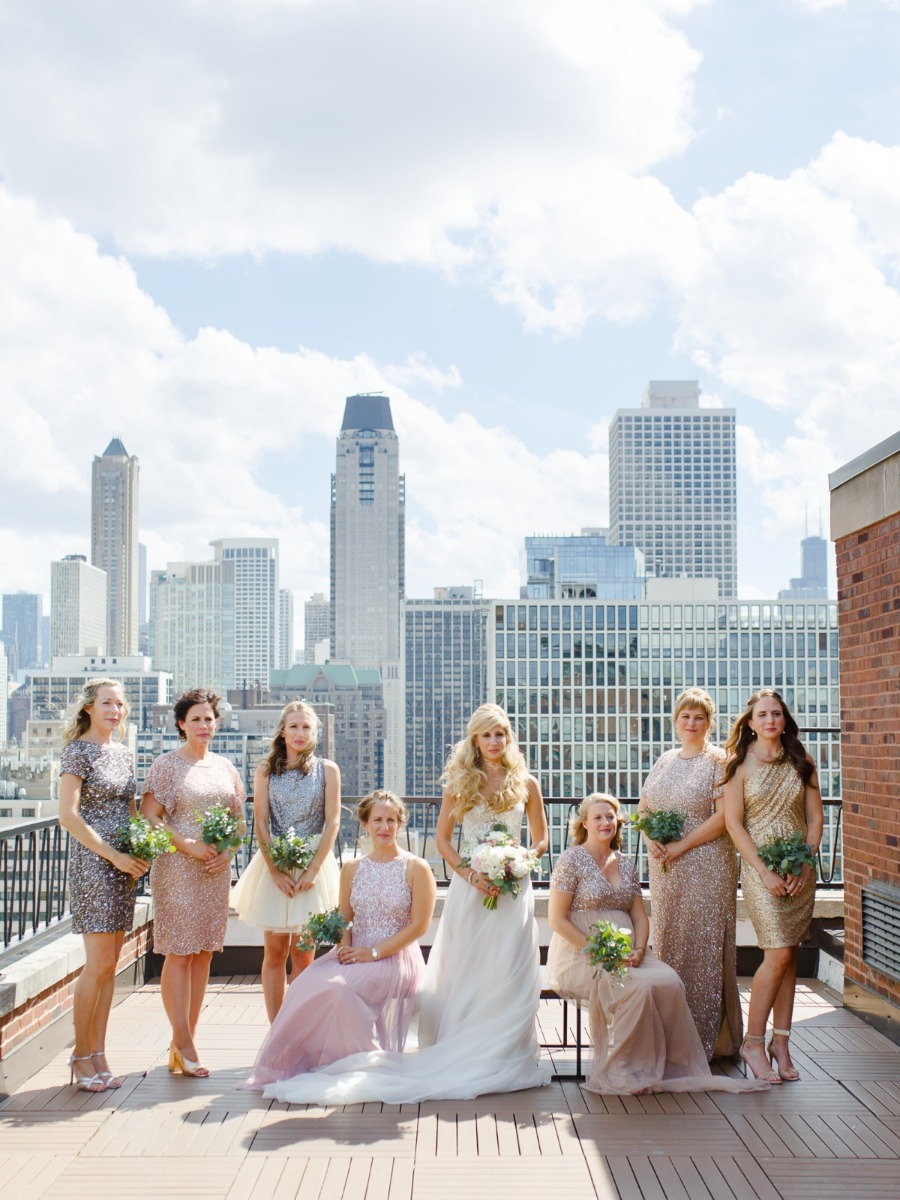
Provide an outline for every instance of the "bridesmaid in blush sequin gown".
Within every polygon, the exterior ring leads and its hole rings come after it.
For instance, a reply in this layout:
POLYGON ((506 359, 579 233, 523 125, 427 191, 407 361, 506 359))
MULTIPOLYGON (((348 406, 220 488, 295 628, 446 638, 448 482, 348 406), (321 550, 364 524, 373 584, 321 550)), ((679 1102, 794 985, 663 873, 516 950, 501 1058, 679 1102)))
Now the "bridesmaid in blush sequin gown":
POLYGON ((73 1078, 80 1090, 99 1091, 121 1087, 121 1081, 109 1070, 105 1053, 105 1039, 115 982, 115 971, 126 933, 132 929, 137 879, 147 871, 149 865, 123 852, 117 832, 135 813, 135 767, 129 749, 112 738, 122 736, 128 708, 119 682, 107 678, 88 682, 81 693, 75 714, 64 731, 60 776, 60 823, 69 833, 69 889, 74 931, 84 936, 85 962, 76 984, 73 1002, 75 1045, 70 1062, 73 1078))
POLYGON ((243 809, 246 791, 231 761, 209 751, 219 713, 217 695, 205 689, 194 689, 177 698, 173 710, 183 746, 154 760, 144 784, 141 808, 144 815, 170 831, 177 853, 160 855, 153 864, 151 878, 154 907, 154 951, 166 956, 161 977, 161 995, 172 1029, 168 1070, 205 1078, 210 1072, 198 1059, 195 1039, 213 952, 222 948, 226 931, 233 850, 219 850, 201 840, 201 824, 205 813, 216 804, 232 810, 239 819, 239 832, 244 832, 243 809))
POLYGON ((594 1053, 585 1088, 603 1094, 636 1094, 665 1091, 750 1091, 766 1085, 711 1073, 686 1001, 684 985, 676 972, 647 950, 649 925, 634 864, 617 852, 621 822, 617 799, 597 793, 585 799, 572 819, 572 845, 561 856, 552 877, 548 915, 552 933, 547 966, 548 982, 563 996, 584 1003, 589 1008, 594 1053), (631 932, 633 947, 625 980, 617 982, 603 969, 595 969, 583 953, 589 930, 600 919, 631 932))
POLYGON ((426 862, 400 849, 396 838, 406 819, 405 805, 392 793, 376 790, 359 803, 359 819, 373 843, 371 854, 345 864, 341 872, 340 908, 352 925, 341 944, 311 964, 291 985, 260 1051, 249 1080, 240 1086, 253 1089, 284 1083, 287 1092, 295 1079, 359 1052, 378 1050, 402 1050, 425 968, 418 940, 426 931, 433 913, 436 891, 433 873, 426 862))
POLYGON ((681 839, 664 845, 647 838, 652 912, 652 940, 654 955, 676 970, 684 983, 689 1006, 707 1057, 736 1055, 742 1040, 742 1018, 736 970, 736 900, 739 868, 734 847, 725 830, 724 803, 720 787, 724 766, 724 753, 706 740, 715 720, 712 698, 700 688, 687 689, 677 700, 672 721, 682 748, 668 751, 660 757, 645 780, 638 811, 663 809, 681 814, 685 819, 681 839))
POLYGON ((756 1076, 774 1083, 797 1081, 800 1075, 791 1061, 789 1043, 796 983, 798 947, 807 933, 815 899, 815 870, 805 865, 799 876, 785 879, 767 868, 757 849, 773 835, 786 838, 799 831, 812 851, 817 853, 825 822, 814 762, 800 744, 798 727, 779 693, 768 687, 751 696, 742 717, 738 718, 726 744, 725 809, 728 830, 742 858, 742 886, 763 958, 752 983, 747 1030, 740 1054, 756 1076), (773 1020, 772 1037, 764 1049, 766 1027, 770 1012, 773 1020))

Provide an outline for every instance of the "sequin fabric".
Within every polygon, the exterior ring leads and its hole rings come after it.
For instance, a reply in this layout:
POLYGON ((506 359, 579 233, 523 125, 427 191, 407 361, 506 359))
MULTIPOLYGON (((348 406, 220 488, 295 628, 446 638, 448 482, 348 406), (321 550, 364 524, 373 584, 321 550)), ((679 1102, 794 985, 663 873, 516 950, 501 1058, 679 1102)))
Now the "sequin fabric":
MULTIPOLYGON (((653 950, 656 956, 676 970, 685 985, 688 1003, 708 1059, 715 1055, 733 1055, 739 1048, 742 1036, 742 1018, 736 972, 736 898, 738 879, 738 862, 734 847, 726 833, 718 838, 689 850, 663 870, 657 859, 649 858, 653 950)), ((724 767, 724 752, 709 746, 700 755, 683 759, 678 748, 664 753, 655 764, 645 782, 641 798, 653 809, 665 809, 685 816, 683 835, 687 835, 713 815, 724 767)))
POLYGON ((360 860, 353 877, 350 896, 353 913, 352 944, 371 948, 409 926, 412 901, 412 892, 406 877, 409 854, 403 852, 396 858, 381 863, 366 856, 360 860))
MULTIPOLYGON (((135 796, 135 780, 133 759, 127 748, 120 744, 101 745, 77 739, 63 749, 59 773, 75 775, 83 781, 79 808, 81 816, 108 845, 121 849, 122 845, 115 832, 128 821, 135 796)), ((82 934, 132 930, 136 889, 131 878, 71 836, 69 842, 69 892, 74 932, 82 934)))
MULTIPOLYGON (((744 824, 756 847, 772 836, 787 837, 799 830, 806 836, 805 785, 791 762, 781 758, 756 770, 744 778, 744 824)), ((804 890, 790 899, 771 895, 754 869, 745 866, 742 876, 742 887, 760 948, 769 949, 798 946, 807 935, 815 898, 815 873, 811 874, 804 890)))
MULTIPOLYGON (((159 954, 190 954, 221 949, 224 941, 231 879, 230 871, 207 876, 201 861, 179 852, 156 858, 151 870, 151 887, 154 903, 154 951, 159 954)), ((221 755, 209 754, 198 763, 190 763, 175 750, 161 756, 154 761, 144 783, 143 794, 151 793, 164 809, 166 826, 188 837, 199 839, 201 818, 212 805, 220 803, 242 813, 245 799, 245 789, 233 764, 221 755)))
POLYGON ((270 775, 268 781, 268 789, 270 816, 270 832, 273 837, 283 835, 292 827, 297 835, 306 837, 321 835, 325 820, 325 780, 324 765, 321 759, 314 758, 306 775, 297 769, 284 771, 281 775, 270 775))
POLYGON ((581 844, 569 848, 561 855, 551 877, 551 888, 574 895, 569 911, 604 909, 614 909, 628 912, 637 896, 641 893, 640 883, 633 862, 616 852, 620 881, 614 885, 601 870, 594 858, 581 844))

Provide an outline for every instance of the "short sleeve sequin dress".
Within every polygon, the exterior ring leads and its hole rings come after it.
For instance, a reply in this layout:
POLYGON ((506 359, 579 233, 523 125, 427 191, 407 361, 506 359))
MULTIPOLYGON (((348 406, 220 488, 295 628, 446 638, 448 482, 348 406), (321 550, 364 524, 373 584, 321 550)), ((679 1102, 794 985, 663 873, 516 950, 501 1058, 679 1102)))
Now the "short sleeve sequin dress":
MULTIPOLYGON (((603 969, 596 972, 585 955, 557 933, 553 933, 548 953, 547 978, 559 994, 588 1005, 595 1054, 584 1087, 600 1094, 628 1094, 649 1088, 656 1091, 759 1090, 758 1083, 712 1074, 687 1004, 684 985, 675 971, 648 951, 638 967, 630 968, 625 981, 615 982, 603 969)), ((568 919, 585 934, 599 920, 608 920, 619 928, 633 929, 629 911, 641 889, 634 864, 617 853, 620 881, 613 885, 584 846, 572 846, 562 854, 551 879, 551 889, 573 894, 568 919)))
MULTIPOLYGON (((189 955, 203 951, 221 950, 225 936, 231 876, 230 871, 207 875, 202 862, 183 853, 159 855, 151 867, 151 887, 154 904, 154 951, 159 954, 189 955)), ((245 789, 233 764, 222 756, 210 753, 198 762, 190 762, 175 750, 162 755, 154 761, 144 783, 143 794, 152 793, 165 812, 166 825, 187 837, 199 838, 201 822, 206 811, 218 802, 243 815, 245 789)))
MULTIPOLYGON (((677 971, 685 986, 688 1003, 708 1060, 715 1055, 730 1056, 738 1052, 742 1038, 742 1019, 736 969, 736 899, 738 879, 738 864, 735 849, 727 833, 687 852, 662 869, 662 864, 650 856, 649 863, 653 950, 656 956, 677 971)), ((721 750, 709 746, 698 755, 684 759, 677 748, 662 754, 648 775, 641 795, 651 808, 679 812, 685 819, 682 835, 687 835, 714 814, 725 757, 721 750)))
MULTIPOLYGON (((806 837, 805 785, 791 762, 782 756, 772 763, 762 766, 745 776, 743 786, 745 828, 757 847, 772 836, 788 837, 799 830, 806 837)), ((745 865, 742 874, 741 883, 759 945, 762 950, 798 946, 807 935, 815 901, 815 872, 811 873, 803 890, 791 898, 774 896, 766 889, 757 872, 745 865)))
MULTIPOLYGON (((117 743, 102 745, 77 739, 66 746, 61 757, 60 772, 78 777, 82 782, 79 810, 85 821, 107 844, 119 849, 124 848, 116 832, 130 817, 136 789, 133 759, 127 747, 117 743)), ((74 932, 82 934, 130 931, 133 925, 136 891, 134 880, 71 836, 69 842, 69 892, 74 932)))
MULTIPOLYGON (((261 1048, 249 1081, 241 1086, 253 1089, 284 1082, 285 1095, 290 1093, 292 1078, 318 1069, 357 1052, 380 1050, 401 1051, 425 969, 421 948, 415 942, 396 953, 372 962, 340 964, 336 948, 315 961, 291 983, 284 1001, 261 1048)), ((398 857, 381 863, 367 857, 360 860, 351 884, 352 944, 371 948, 410 925, 413 892, 407 880, 409 855, 403 851, 398 857)))
MULTIPOLYGON (((258 850, 232 892, 231 903, 241 920, 250 925, 273 932, 292 933, 303 929, 311 915, 333 909, 338 903, 339 869, 334 854, 330 852, 321 864, 312 888, 293 897, 286 896, 276 885, 266 863, 262 851, 258 850)), ((273 837, 286 834, 291 827, 298 836, 319 838, 325 824, 325 766, 322 759, 314 757, 306 775, 296 768, 268 777, 269 813, 269 830, 273 837)))

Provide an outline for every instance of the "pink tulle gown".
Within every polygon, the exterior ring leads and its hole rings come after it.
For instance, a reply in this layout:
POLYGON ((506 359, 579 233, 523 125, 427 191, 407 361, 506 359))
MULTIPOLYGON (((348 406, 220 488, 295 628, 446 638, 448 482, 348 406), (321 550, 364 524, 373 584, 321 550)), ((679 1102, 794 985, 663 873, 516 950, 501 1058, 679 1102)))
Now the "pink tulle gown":
MULTIPOLYGON (((254 1089, 318 1069, 359 1051, 402 1050, 424 972, 424 962, 417 942, 393 955, 373 962, 341 964, 334 949, 310 965, 289 987, 285 1000, 261 1048, 249 1080, 240 1086, 254 1089)), ((358 865, 350 888, 353 914, 352 944, 370 948, 409 926, 413 893, 406 878, 409 855, 404 852, 397 858, 382 863, 364 857, 358 865)))

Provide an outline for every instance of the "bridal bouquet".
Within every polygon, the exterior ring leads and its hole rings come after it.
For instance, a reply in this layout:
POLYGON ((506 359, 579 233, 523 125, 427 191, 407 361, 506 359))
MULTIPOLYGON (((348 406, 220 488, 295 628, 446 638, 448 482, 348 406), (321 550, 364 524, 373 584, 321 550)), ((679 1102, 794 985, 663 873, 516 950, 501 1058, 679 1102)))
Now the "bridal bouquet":
POLYGON ((203 818, 199 820, 202 841, 215 847, 220 853, 226 850, 233 850, 240 846, 245 840, 241 830, 243 823, 241 816, 232 809, 221 804, 217 803, 205 812, 203 818))
POLYGON ((592 926, 587 936, 587 941, 582 952, 587 955, 592 965, 596 967, 595 976, 602 970, 611 975, 611 982, 621 985, 628 976, 628 968, 626 961, 632 953, 632 941, 630 932, 624 928, 617 927, 607 920, 600 920, 592 926))
POLYGON ((314 856, 318 845, 318 838, 310 836, 304 837, 295 833, 294 827, 289 827, 286 834, 273 837, 268 848, 268 855, 272 863, 278 870, 290 875, 296 880, 306 869, 314 856))
POLYGON ((154 826, 147 817, 133 815, 126 824, 117 829, 116 834, 122 845, 123 851, 144 862, 151 862, 163 853, 174 853, 176 849, 170 832, 159 826, 154 826))
MULTIPOLYGON (((504 894, 516 896, 520 889, 520 881, 538 868, 540 860, 534 850, 527 849, 514 839, 504 825, 496 824, 481 842, 464 848, 461 864, 483 875, 504 894)), ((496 911, 498 896, 485 896, 482 903, 488 911, 496 911)))
POLYGON ((296 948, 307 953, 320 946, 332 946, 340 943, 346 930, 352 927, 352 922, 348 922, 338 907, 326 912, 312 914, 301 932, 296 948))
MULTIPOLYGON (((663 844, 668 844, 681 838, 685 820, 684 815, 668 810, 646 810, 634 815, 631 819, 631 824, 640 832, 644 834, 651 840, 663 844)), ((663 872, 667 871, 668 863, 662 863, 663 872)))
MULTIPOLYGON (((803 834, 797 831, 788 838, 774 836, 768 839, 758 847, 758 853, 766 867, 786 879, 790 876, 799 877, 805 864, 815 871, 816 865, 816 857, 811 847, 803 841, 803 834)), ((793 902, 793 896, 783 897, 789 902, 793 902)))

